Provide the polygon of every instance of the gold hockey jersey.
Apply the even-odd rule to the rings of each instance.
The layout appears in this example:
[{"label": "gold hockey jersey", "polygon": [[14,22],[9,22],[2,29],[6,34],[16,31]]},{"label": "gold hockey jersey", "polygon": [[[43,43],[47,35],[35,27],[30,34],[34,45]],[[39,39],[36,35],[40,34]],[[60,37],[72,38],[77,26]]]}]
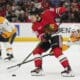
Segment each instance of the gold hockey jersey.
[{"label": "gold hockey jersey", "polygon": [[4,38],[8,38],[12,36],[11,35],[17,31],[16,27],[12,24],[4,17],[0,16],[0,36],[1,34]]}]

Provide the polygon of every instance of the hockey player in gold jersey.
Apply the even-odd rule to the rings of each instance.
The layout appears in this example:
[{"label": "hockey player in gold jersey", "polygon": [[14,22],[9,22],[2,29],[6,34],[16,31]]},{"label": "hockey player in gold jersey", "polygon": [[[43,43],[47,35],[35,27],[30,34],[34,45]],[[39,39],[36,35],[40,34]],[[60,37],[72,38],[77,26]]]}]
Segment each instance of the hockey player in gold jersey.
[{"label": "hockey player in gold jersey", "polygon": [[[4,17],[0,16],[0,42],[4,43],[6,50],[6,58],[5,59],[11,60],[13,57],[13,53],[12,46],[11,46],[16,36],[17,28],[13,25]],[[0,57],[2,55],[1,44],[0,46]]]}]

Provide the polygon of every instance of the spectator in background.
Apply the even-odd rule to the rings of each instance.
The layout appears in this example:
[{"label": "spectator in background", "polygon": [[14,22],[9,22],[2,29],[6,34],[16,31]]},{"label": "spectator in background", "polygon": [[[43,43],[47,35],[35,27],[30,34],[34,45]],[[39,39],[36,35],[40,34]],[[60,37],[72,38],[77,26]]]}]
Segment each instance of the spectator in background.
[{"label": "spectator in background", "polygon": [[0,7],[0,16],[3,16],[3,18],[6,14],[6,9],[2,7]]},{"label": "spectator in background", "polygon": [[22,6],[18,6],[16,10],[15,9],[15,13],[17,17],[22,13],[24,13],[24,10],[20,7]]},{"label": "spectator in background", "polygon": [[0,0],[0,16],[5,16],[6,14],[6,6],[7,2],[6,4],[5,0]]},{"label": "spectator in background", "polygon": [[21,1],[22,0],[15,0],[15,3],[17,3]]},{"label": "spectator in background", "polygon": [[38,2],[42,2],[42,0],[38,0]]},{"label": "spectator in background", "polygon": [[[29,14],[27,14],[31,9],[31,8],[35,7],[39,8],[43,8],[45,10],[50,8],[50,1],[54,8],[55,7],[60,7],[64,6],[67,7],[68,11],[69,10],[66,14],[66,15],[61,18],[64,18],[64,20],[65,21],[67,22],[67,21],[68,20],[68,23],[70,20],[72,22],[77,21],[75,22],[80,22],[79,19],[80,2],[79,4],[80,0],[0,0],[0,16],[4,16],[10,20],[8,21],[14,21],[12,22],[17,21],[18,21],[18,18],[19,20],[21,14],[22,18],[23,18],[23,15],[20,13],[26,13],[24,14],[28,16],[25,16],[27,20],[26,21],[30,19],[28,19]],[[75,18],[75,20],[73,19],[74,17],[73,15],[75,7],[76,7],[77,4],[78,10],[76,9],[77,10],[74,15],[75,15],[76,20]],[[74,5],[74,7],[72,10],[71,6]],[[16,17],[12,19],[11,18],[12,16]],[[26,20],[24,20],[22,19],[21,22],[24,21]],[[67,16],[70,16],[69,19],[66,18],[69,18]],[[72,19],[71,17],[72,15]],[[63,17],[67,17],[65,18]],[[12,13],[13,12],[15,13]]]},{"label": "spectator in background", "polygon": [[11,8],[12,6],[12,10],[15,11],[18,7],[18,5],[14,2],[13,1]]},{"label": "spectator in background", "polygon": [[80,11],[78,7],[79,6],[73,3],[71,3],[70,11],[69,9],[67,13],[66,11],[65,15],[64,13],[61,18],[62,22],[80,22]]},{"label": "spectator in background", "polygon": [[18,21],[21,22],[26,22],[26,18],[25,13],[20,13],[19,18],[18,16]]},{"label": "spectator in background", "polygon": [[72,3],[71,6],[71,21],[74,22],[80,22],[80,11],[78,7],[78,6],[77,2],[76,4]]},{"label": "spectator in background", "polygon": [[49,0],[52,4],[53,6],[58,7],[59,7],[59,6],[61,2],[61,0]]},{"label": "spectator in background", "polygon": [[25,14],[26,19],[25,22],[31,22],[31,21],[29,17],[30,13],[29,15],[28,9],[26,9]]},{"label": "spectator in background", "polygon": [[10,22],[16,22],[17,21],[17,17],[14,11],[11,12],[10,11],[6,17]]},{"label": "spectator in background", "polygon": [[34,7],[39,8],[41,8],[41,2],[37,1],[39,0],[34,0]]},{"label": "spectator in background", "polygon": [[80,0],[77,1],[80,3]]},{"label": "spectator in background", "polygon": [[72,4],[76,6],[78,6],[78,7],[80,11],[80,5],[79,0],[73,0]]},{"label": "spectator in background", "polygon": [[49,9],[50,5],[49,6],[49,1],[47,0],[42,0],[41,5],[43,9],[44,10]]}]

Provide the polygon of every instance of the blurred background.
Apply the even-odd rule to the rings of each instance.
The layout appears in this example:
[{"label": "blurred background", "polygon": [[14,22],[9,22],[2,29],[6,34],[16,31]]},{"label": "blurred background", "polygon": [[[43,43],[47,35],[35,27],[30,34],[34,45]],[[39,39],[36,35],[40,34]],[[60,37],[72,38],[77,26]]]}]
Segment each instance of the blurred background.
[{"label": "blurred background", "polygon": [[[0,16],[4,16],[5,17],[11,22],[26,22],[27,23],[32,21],[30,21],[28,15],[29,17],[29,12],[31,9],[31,8],[35,7],[40,8],[44,10],[51,8],[50,7],[51,4],[53,7],[63,7],[63,6],[67,8],[69,10],[63,15],[61,20],[63,21],[61,22],[66,22],[66,23],[70,22],[74,22],[79,23],[80,21],[80,0],[0,0]],[[55,19],[58,21],[56,22],[58,22],[60,18]]]}]

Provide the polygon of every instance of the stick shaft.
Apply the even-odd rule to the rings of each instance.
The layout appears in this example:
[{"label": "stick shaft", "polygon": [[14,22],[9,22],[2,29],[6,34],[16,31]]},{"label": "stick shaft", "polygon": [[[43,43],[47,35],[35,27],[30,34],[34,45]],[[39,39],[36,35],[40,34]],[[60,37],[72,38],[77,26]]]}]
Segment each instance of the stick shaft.
[{"label": "stick shaft", "polygon": [[26,61],[32,54],[32,51],[22,62],[22,63]]},{"label": "stick shaft", "polygon": [[[25,62],[17,64],[18,65],[14,65],[7,68],[8,69],[10,69],[20,65],[28,63],[34,61],[35,58],[34,58],[32,59],[31,59]],[[43,55],[42,58],[50,55],[51,54],[45,54],[47,55]]]}]

